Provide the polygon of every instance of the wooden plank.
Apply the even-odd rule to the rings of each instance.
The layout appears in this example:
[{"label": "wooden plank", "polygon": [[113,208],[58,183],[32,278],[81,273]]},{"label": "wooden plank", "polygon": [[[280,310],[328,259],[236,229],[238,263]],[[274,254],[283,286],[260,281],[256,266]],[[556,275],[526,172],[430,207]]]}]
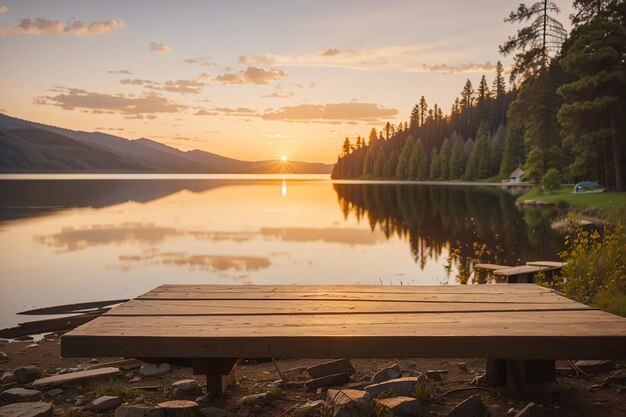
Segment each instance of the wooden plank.
[{"label": "wooden plank", "polygon": [[566,262],[552,261],[531,261],[526,263],[526,265],[535,266],[546,267],[551,268],[555,268],[559,269],[563,267],[567,264]]},{"label": "wooden plank", "polygon": [[486,263],[479,263],[474,265],[474,269],[477,270],[482,270],[495,271],[495,270],[511,268],[511,266],[494,264]]},{"label": "wooden plank", "polygon": [[389,293],[400,294],[495,294],[528,293],[536,294],[553,292],[553,290],[531,284],[519,284],[512,287],[506,284],[478,285],[415,286],[389,286],[333,285],[281,285],[277,286],[241,285],[230,286],[222,285],[198,285],[176,284],[166,284],[155,288],[138,298],[167,298],[166,294],[172,294],[183,297],[188,296],[203,296],[207,294],[246,294],[250,293],[257,294],[315,294],[332,294],[336,293],[367,294]]},{"label": "wooden plank", "polygon": [[512,276],[526,274],[530,274],[548,270],[552,268],[537,266],[526,265],[522,265],[505,269],[501,269],[494,271],[494,275],[501,276]]},{"label": "wooden plank", "polygon": [[87,310],[98,310],[111,305],[118,304],[128,301],[128,299],[119,299],[115,300],[111,300],[94,302],[89,302],[69,304],[50,307],[39,308],[16,313],[20,315],[43,315],[66,314],[81,313],[96,312],[94,311],[84,311]]},{"label": "wooden plank", "polygon": [[306,357],[317,358],[340,357],[486,357],[539,359],[562,358],[626,358],[626,319],[602,312],[592,310],[524,313],[470,313],[377,315],[251,316],[245,318],[228,316],[209,317],[107,317],[103,316],[63,336],[62,355],[83,357],[86,351],[92,356],[108,355],[140,357]]},{"label": "wooden plank", "polygon": [[238,315],[273,315],[296,314],[304,315],[319,314],[381,314],[410,313],[421,314],[426,313],[467,312],[528,311],[541,311],[573,309],[589,309],[589,307],[561,297],[541,303],[523,302],[516,302],[512,300],[508,302],[435,302],[359,301],[331,300],[280,300],[271,303],[265,300],[145,300],[139,299],[130,301],[108,312],[107,316],[132,316],[136,315],[155,316],[195,316]]},{"label": "wooden plank", "polygon": [[0,329],[0,337],[7,338],[15,338],[21,336],[38,334],[56,331],[61,331],[71,329],[77,326],[92,320],[110,309],[107,309],[98,310],[97,312],[66,317],[40,320],[21,323],[16,327]]},{"label": "wooden plank", "polygon": [[46,387],[82,382],[92,379],[106,377],[111,377],[120,373],[119,369],[114,367],[108,367],[106,368],[102,368],[91,370],[87,370],[51,376],[35,380],[32,384],[33,388],[38,389]]}]

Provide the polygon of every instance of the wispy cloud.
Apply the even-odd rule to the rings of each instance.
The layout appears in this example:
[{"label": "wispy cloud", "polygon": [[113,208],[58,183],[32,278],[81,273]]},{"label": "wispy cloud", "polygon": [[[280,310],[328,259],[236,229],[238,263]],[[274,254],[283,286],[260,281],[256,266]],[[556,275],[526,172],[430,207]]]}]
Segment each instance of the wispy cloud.
[{"label": "wispy cloud", "polygon": [[[295,66],[316,67],[330,67],[374,71],[415,72],[440,72],[444,73],[457,72],[474,72],[491,70],[495,67],[489,63],[481,64],[455,64],[461,59],[465,59],[470,51],[451,51],[442,44],[426,44],[422,45],[390,46],[377,48],[363,49],[348,49],[330,48],[309,53],[292,55],[265,53],[253,56],[239,56],[239,63],[250,65],[281,67]],[[453,62],[449,64],[439,64],[443,62]]]},{"label": "wispy cloud", "polygon": [[198,57],[196,58],[189,58],[184,60],[184,63],[189,64],[193,64],[210,67],[217,66],[217,65],[211,58],[205,57]]},{"label": "wispy cloud", "polygon": [[278,80],[288,75],[283,70],[272,69],[266,70],[261,68],[250,66],[246,70],[233,73],[227,73],[217,76],[216,80],[220,82],[236,84],[258,84],[256,85],[266,84],[270,81]]},{"label": "wispy cloud", "polygon": [[126,69],[121,69],[123,70],[108,70],[107,72],[111,74],[129,75],[132,75],[132,73],[130,70]]},{"label": "wispy cloud", "polygon": [[193,115],[200,116],[241,116],[245,117],[256,116],[260,116],[260,114],[255,110],[243,107],[229,108],[220,107],[208,110],[204,109],[198,111]]},{"label": "wispy cloud", "polygon": [[110,94],[91,92],[81,89],[62,87],[57,87],[50,91],[57,94],[48,96],[38,97],[34,99],[34,104],[49,105],[59,107],[65,110],[77,110],[85,111],[96,114],[103,113],[112,113],[121,114],[128,117],[139,118],[153,118],[160,113],[177,113],[185,110],[187,106],[177,103],[155,93],[149,93],[141,96],[118,94],[114,95]]},{"label": "wispy cloud", "polygon": [[275,111],[265,112],[260,117],[265,120],[277,120],[293,122],[344,123],[368,123],[379,122],[397,117],[399,113],[397,109],[389,108],[373,103],[361,103],[354,102],[350,103],[310,104],[283,107]]},{"label": "wispy cloud", "polygon": [[137,79],[124,79],[120,80],[120,83],[126,85],[137,85],[142,86],[148,89],[164,91],[185,94],[197,94],[201,92],[206,82],[198,80],[206,79],[203,75],[196,80],[180,80],[160,82],[156,81]]},{"label": "wispy cloud", "polygon": [[152,52],[161,53],[167,53],[171,52],[172,49],[167,45],[162,43],[152,42],[150,44],[150,49]]},{"label": "wispy cloud", "polygon": [[89,23],[85,23],[75,20],[70,20],[64,24],[59,20],[52,20],[45,18],[41,18],[33,19],[27,18],[20,20],[19,24],[9,32],[13,34],[26,35],[62,35],[83,36],[100,35],[108,33],[114,30],[124,28],[126,24],[121,20],[116,20],[96,21]]},{"label": "wispy cloud", "polygon": [[270,94],[264,95],[261,97],[266,98],[288,98],[294,96],[294,93],[290,91],[291,92],[284,92],[286,93],[278,92],[274,92]]},{"label": "wispy cloud", "polygon": [[0,14],[2,14],[7,13],[9,9],[8,8],[8,7],[4,5],[0,5]]}]

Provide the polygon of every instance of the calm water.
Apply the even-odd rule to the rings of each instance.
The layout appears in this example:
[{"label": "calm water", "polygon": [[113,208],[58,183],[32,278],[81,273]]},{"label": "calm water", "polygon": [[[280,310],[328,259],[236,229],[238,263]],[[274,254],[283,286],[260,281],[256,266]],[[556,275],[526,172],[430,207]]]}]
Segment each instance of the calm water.
[{"label": "calm water", "polygon": [[44,180],[0,179],[0,328],[25,320],[13,313],[26,309],[75,302],[134,297],[163,283],[252,284],[338,284],[431,285],[460,283],[459,270],[471,269],[472,259],[513,264],[533,259],[554,259],[561,246],[562,236],[550,229],[551,211],[522,211],[515,207],[512,194],[493,188],[379,184],[334,184],[324,177],[166,176],[145,177],[87,176]]}]

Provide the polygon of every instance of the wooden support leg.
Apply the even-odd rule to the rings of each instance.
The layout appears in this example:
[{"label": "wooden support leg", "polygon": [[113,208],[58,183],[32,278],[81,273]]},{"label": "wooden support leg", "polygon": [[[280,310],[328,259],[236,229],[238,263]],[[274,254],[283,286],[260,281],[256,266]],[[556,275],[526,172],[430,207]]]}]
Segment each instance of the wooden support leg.
[{"label": "wooden support leg", "polygon": [[486,370],[485,376],[484,385],[491,387],[498,387],[506,385],[506,360],[502,359],[492,359],[488,358],[486,361],[485,371]]},{"label": "wooden support leg", "polygon": [[228,358],[204,358],[202,359],[194,359],[193,370],[196,375],[202,374],[206,375],[207,381],[207,392],[212,395],[219,396],[223,395],[228,387],[234,380],[234,368],[240,359]]},{"label": "wooden support leg", "polygon": [[521,360],[506,360],[506,384],[511,391],[519,398],[524,398],[530,395],[539,394],[545,394],[558,392],[558,386],[556,382],[556,377],[555,360]]}]

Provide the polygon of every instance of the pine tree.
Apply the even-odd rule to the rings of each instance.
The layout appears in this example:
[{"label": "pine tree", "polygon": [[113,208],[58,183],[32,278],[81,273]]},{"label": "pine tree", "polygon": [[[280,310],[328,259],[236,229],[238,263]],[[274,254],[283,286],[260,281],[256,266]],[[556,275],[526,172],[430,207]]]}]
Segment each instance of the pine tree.
[{"label": "pine tree", "polygon": [[428,110],[428,106],[426,100],[424,96],[421,96],[419,103],[419,126],[423,126],[426,120]]},{"label": "pine tree", "polygon": [[468,78],[461,93],[460,107],[462,110],[466,110],[473,106],[474,90],[471,82]]},{"label": "pine tree", "polygon": [[370,132],[368,141],[368,145],[371,146],[373,142],[377,140],[378,136],[376,129],[377,128],[372,128]]},{"label": "pine tree", "polygon": [[384,164],[383,175],[385,179],[390,179],[394,178],[398,162],[398,153],[393,149],[390,156]]},{"label": "pine tree", "polygon": [[426,152],[422,142],[419,139],[418,142],[422,156],[419,159],[419,164],[417,174],[417,180],[423,181],[428,179],[429,175],[430,167],[430,161],[427,153]]},{"label": "pine tree", "polygon": [[378,152],[374,165],[373,174],[373,178],[378,179],[376,178],[381,178],[383,177],[383,173],[385,161],[385,154],[383,150],[382,149]]},{"label": "pine tree", "polygon": [[513,171],[524,163],[524,155],[523,128],[514,123],[509,123],[506,130],[504,150],[500,167],[499,176],[506,179]]},{"label": "pine tree", "polygon": [[418,170],[422,160],[425,155],[425,151],[423,143],[421,139],[418,139],[415,143],[412,150],[409,161],[409,173],[408,175],[410,179],[418,179]]},{"label": "pine tree", "polygon": [[626,67],[624,59],[626,55],[626,26],[603,18],[596,18],[574,30],[571,44],[561,62],[566,70],[575,77],[572,81],[559,87],[558,92],[565,100],[558,113],[563,141],[570,148],[574,159],[570,167],[570,173],[579,179],[601,179],[606,186],[614,186],[617,191],[623,191],[625,179],[623,167],[626,163],[626,142],[624,134],[626,130]]},{"label": "pine tree", "polygon": [[499,99],[503,98],[506,92],[506,85],[504,77],[504,69],[502,64],[500,60],[498,60],[496,66],[496,73],[495,77],[493,81],[492,90],[492,97],[495,99]]},{"label": "pine tree", "polygon": [[341,157],[343,158],[349,155],[352,150],[352,146],[348,137],[346,137],[343,143]]},{"label": "pine tree", "polygon": [[449,168],[449,173],[448,177],[451,179],[460,179],[463,173],[460,166],[462,162],[463,147],[463,143],[461,138],[454,132],[451,138],[452,148],[450,157]]},{"label": "pine tree", "polygon": [[447,137],[443,143],[440,150],[439,157],[439,163],[440,167],[439,172],[439,177],[443,180],[449,180],[451,155],[452,151],[452,146],[449,139]]},{"label": "pine tree", "polygon": [[439,158],[437,152],[437,148],[433,147],[430,158],[430,164],[429,179],[431,180],[435,180],[439,179],[440,173],[440,169]]},{"label": "pine tree", "polygon": [[506,128],[502,125],[499,125],[495,133],[492,138],[491,148],[491,152],[490,169],[489,177],[495,176],[499,176],[499,172],[502,161],[504,151],[505,143]]},{"label": "pine tree", "polygon": [[398,179],[405,180],[409,178],[409,173],[410,157],[412,153],[415,141],[412,135],[409,134],[401,151],[396,169],[395,177]]}]

